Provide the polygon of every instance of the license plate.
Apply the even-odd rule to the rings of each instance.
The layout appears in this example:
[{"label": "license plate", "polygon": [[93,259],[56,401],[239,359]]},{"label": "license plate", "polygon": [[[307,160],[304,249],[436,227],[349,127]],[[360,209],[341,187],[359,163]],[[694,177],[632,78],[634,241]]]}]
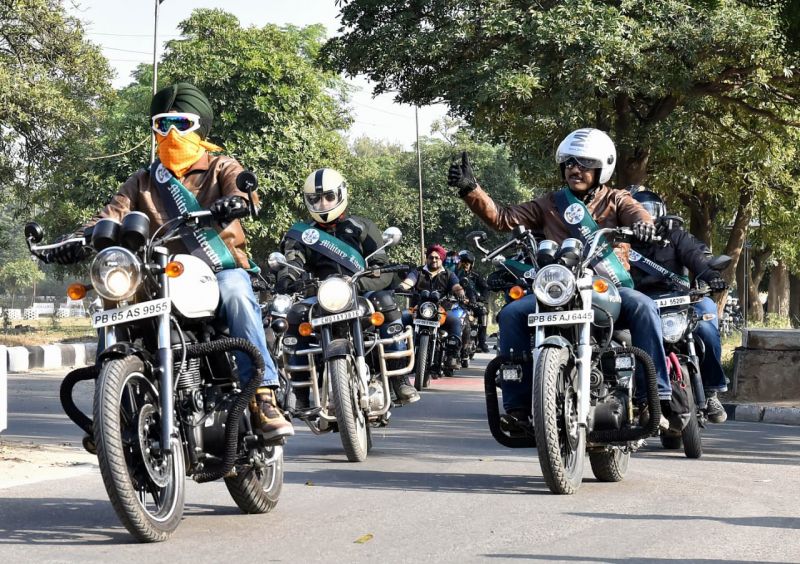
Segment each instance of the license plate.
[{"label": "license plate", "polygon": [[501,371],[503,381],[512,382],[517,382],[521,381],[522,377],[521,371],[521,367],[517,365],[510,366],[502,366]]},{"label": "license plate", "polygon": [[413,320],[414,325],[429,327],[439,327],[439,322],[434,320],[416,319]]},{"label": "license plate", "polygon": [[312,319],[311,322],[312,327],[316,327],[341,321],[353,319],[360,317],[362,314],[360,309],[354,310]]},{"label": "license plate", "polygon": [[528,326],[559,325],[570,325],[594,321],[594,310],[587,311],[571,311],[555,312],[537,313],[529,314],[528,319]]},{"label": "license plate", "polygon": [[97,328],[129,322],[156,316],[169,312],[170,306],[170,298],[163,298],[119,308],[96,312],[92,314],[92,327]]},{"label": "license plate", "polygon": [[677,296],[675,297],[663,298],[654,300],[656,304],[659,308],[676,306],[688,304],[692,301],[689,296]]}]

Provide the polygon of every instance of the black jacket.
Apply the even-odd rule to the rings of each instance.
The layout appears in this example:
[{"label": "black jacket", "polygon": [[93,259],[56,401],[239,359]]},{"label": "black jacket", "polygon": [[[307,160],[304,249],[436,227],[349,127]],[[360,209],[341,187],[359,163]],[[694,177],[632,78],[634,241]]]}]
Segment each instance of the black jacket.
[{"label": "black jacket", "polygon": [[[366,218],[347,214],[329,226],[314,222],[313,226],[334,236],[359,251],[364,259],[383,244],[381,232],[373,222]],[[281,249],[289,263],[303,269],[322,280],[333,274],[350,275],[351,273],[332,260],[316,252],[310,251],[303,243],[284,236],[281,245]],[[364,291],[374,291],[386,289],[391,285],[392,274],[383,274],[378,278],[364,277],[359,280],[359,290]],[[288,278],[295,282],[300,276],[295,272],[284,266],[277,274],[279,288],[282,280]],[[368,261],[371,266],[384,265],[388,260],[385,251],[380,251]]]},{"label": "black jacket", "polygon": [[455,272],[459,278],[460,283],[464,289],[467,297],[472,302],[479,301],[487,301],[489,288],[483,276],[474,270],[467,273],[460,269]]},{"label": "black jacket", "polygon": [[[643,256],[659,264],[668,270],[676,274],[685,276],[690,273],[695,276],[705,272],[710,256],[710,251],[707,246],[689,233],[677,228],[672,230],[667,234],[670,244],[665,246],[656,244],[650,245],[638,243],[634,243],[632,248]],[[667,291],[674,288],[661,276],[653,276],[637,268],[636,262],[631,261],[630,273],[634,281],[635,289],[644,293]]]}]

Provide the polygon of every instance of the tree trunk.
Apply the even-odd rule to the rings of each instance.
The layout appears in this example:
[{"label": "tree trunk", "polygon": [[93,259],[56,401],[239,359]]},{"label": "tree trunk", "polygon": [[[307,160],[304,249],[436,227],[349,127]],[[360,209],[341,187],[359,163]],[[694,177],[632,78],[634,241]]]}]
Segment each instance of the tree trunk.
[{"label": "tree trunk", "polygon": [[629,139],[633,127],[631,122],[632,112],[629,98],[625,93],[616,96],[613,102],[617,119],[615,125],[615,133],[617,153],[617,163],[615,168],[618,176],[617,181],[617,187],[622,188],[632,185],[642,185],[647,176],[647,165],[651,149],[645,147],[628,145],[624,140]]},{"label": "tree trunk", "polygon": [[770,272],[770,276],[768,293],[767,312],[772,318],[788,318],[789,314],[789,273],[784,261],[778,261],[772,268]]},{"label": "tree trunk", "polygon": [[766,267],[771,257],[772,253],[771,249],[751,249],[752,259],[752,268],[750,275],[748,286],[748,296],[746,300],[740,300],[740,304],[746,304],[748,323],[753,322],[763,322],[764,318],[764,309],[759,299],[758,288],[766,271]]},{"label": "tree trunk", "polygon": [[713,224],[711,212],[712,210],[712,204],[711,199],[708,194],[699,193],[696,189],[692,189],[692,205],[690,206],[690,225],[689,230],[692,235],[712,249],[712,234]]},{"label": "tree trunk", "polygon": [[789,311],[789,315],[793,326],[797,327],[800,326],[800,275],[796,274],[790,274],[789,279],[790,288]]},{"label": "tree trunk", "polygon": [[[739,200],[736,213],[725,249],[724,253],[732,258],[731,265],[721,273],[724,279],[730,286],[735,276],[742,252],[743,247],[746,241],[748,227],[752,213],[751,210],[752,190],[744,189],[740,194]],[[727,296],[725,293],[720,293],[717,299],[717,303],[720,310],[724,306]],[[736,286],[739,287],[740,303],[744,307],[747,302],[743,299],[743,291],[742,286]],[[759,320],[763,319],[763,314],[759,316]],[[744,268],[749,268],[750,265],[745,265]],[[694,220],[691,225],[694,229]]]}]

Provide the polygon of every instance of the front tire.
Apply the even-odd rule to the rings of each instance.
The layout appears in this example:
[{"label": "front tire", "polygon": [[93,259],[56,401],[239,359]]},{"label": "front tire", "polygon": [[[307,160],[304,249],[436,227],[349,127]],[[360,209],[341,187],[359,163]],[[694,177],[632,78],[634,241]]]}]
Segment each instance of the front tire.
[{"label": "front tire", "polygon": [[581,484],[585,459],[586,439],[585,428],[577,425],[577,396],[570,384],[572,374],[575,368],[567,349],[547,347],[543,349],[539,355],[534,374],[533,391],[533,414],[537,451],[544,479],[551,492],[558,494],[574,494]]},{"label": "front tire", "polygon": [[688,369],[686,365],[680,365],[685,381],[687,381],[687,386],[686,390],[688,397],[690,409],[690,417],[686,427],[682,430],[681,435],[685,457],[692,459],[699,459],[702,455],[703,450],[702,445],[702,440],[693,390],[690,383]]},{"label": "front tire", "polygon": [[275,459],[261,467],[250,465],[245,466],[240,469],[236,476],[228,477],[224,479],[227,488],[236,505],[246,514],[261,514],[270,512],[277,504],[282,488],[284,477],[283,469],[284,465],[283,450],[282,446],[275,446],[268,449],[259,449],[258,455],[265,458],[264,462]]},{"label": "front tire", "polygon": [[430,336],[426,334],[420,334],[417,351],[415,373],[415,379],[414,386],[417,391],[421,391],[428,386],[429,380],[428,366],[429,346]]},{"label": "front tire", "polygon": [[160,450],[161,422],[159,391],[151,379],[146,375],[144,363],[139,357],[129,356],[108,361],[101,370],[95,390],[94,407],[94,436],[101,475],[112,506],[126,529],[140,542],[156,542],[168,539],[180,523],[183,514],[185,477],[184,455],[180,441],[173,439],[171,455]]},{"label": "front tire", "polygon": [[358,389],[356,381],[355,367],[346,357],[332,359],[328,362],[329,376],[331,380],[332,396],[341,440],[348,460],[352,462],[360,462],[366,459],[369,448],[369,426],[366,418],[358,403]]}]

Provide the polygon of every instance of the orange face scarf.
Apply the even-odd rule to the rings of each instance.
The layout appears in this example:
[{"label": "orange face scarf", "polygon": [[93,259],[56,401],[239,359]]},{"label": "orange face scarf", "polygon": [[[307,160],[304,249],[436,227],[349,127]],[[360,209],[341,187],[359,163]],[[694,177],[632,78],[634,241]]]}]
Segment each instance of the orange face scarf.
[{"label": "orange face scarf", "polygon": [[207,150],[216,152],[223,151],[221,147],[201,139],[197,133],[192,132],[182,137],[173,129],[165,136],[157,135],[159,161],[178,178],[182,178],[192,165],[198,161]]}]

